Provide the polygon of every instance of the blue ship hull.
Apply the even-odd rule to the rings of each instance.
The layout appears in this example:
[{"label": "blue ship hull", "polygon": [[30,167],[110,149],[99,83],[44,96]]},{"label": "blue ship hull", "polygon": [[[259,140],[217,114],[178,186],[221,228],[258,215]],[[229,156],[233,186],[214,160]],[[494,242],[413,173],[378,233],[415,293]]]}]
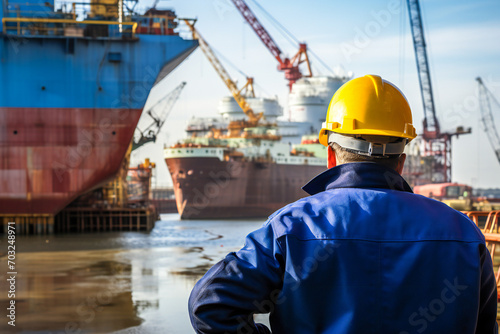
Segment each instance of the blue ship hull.
[{"label": "blue ship hull", "polygon": [[144,35],[137,34],[135,40],[103,40],[86,38],[43,37],[21,38],[5,35],[0,40],[0,107],[53,108],[122,108],[139,109],[143,108],[149,93],[161,70],[165,68],[174,68],[196,48],[197,42],[193,40],[184,40],[178,36]]},{"label": "blue ship hull", "polygon": [[55,214],[80,195],[112,178],[118,172],[132,139],[134,131],[151,88],[186,58],[198,46],[196,41],[183,39],[173,32],[175,25],[170,13],[157,12],[145,17],[129,16],[128,21],[118,24],[115,12],[108,13],[106,7],[92,5],[89,16],[83,22],[74,20],[77,14],[56,12],[52,3],[39,0],[31,1],[29,5],[19,0],[4,1],[0,13],[2,24],[0,32],[0,215],[23,214]]}]

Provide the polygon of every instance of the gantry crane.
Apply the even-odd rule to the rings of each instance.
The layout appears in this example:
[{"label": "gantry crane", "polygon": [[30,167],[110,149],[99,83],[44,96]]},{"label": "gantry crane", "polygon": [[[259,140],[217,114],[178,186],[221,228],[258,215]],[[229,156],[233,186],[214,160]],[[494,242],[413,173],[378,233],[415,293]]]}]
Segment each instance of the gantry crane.
[{"label": "gantry crane", "polygon": [[307,52],[307,47],[306,43],[299,43],[299,51],[290,59],[286,57],[282,58],[281,51],[270,35],[247,5],[244,0],[231,0],[267,48],[279,63],[277,70],[284,71],[285,77],[289,82],[289,89],[291,90],[294,83],[303,76],[299,68],[299,65],[306,62],[309,74],[305,77],[311,77],[312,75],[311,67]]},{"label": "gantry crane", "polygon": [[484,84],[481,78],[477,77],[476,79],[479,85],[479,98],[481,119],[486,133],[489,139],[491,145],[494,151],[498,161],[500,164],[500,137],[495,125],[490,100],[493,100],[498,106],[500,105],[491,92]]},{"label": "gantry crane", "polygon": [[407,0],[408,9],[418,73],[424,112],[423,131],[422,137],[424,141],[424,156],[432,157],[433,161],[432,172],[441,176],[438,177],[432,176],[427,180],[421,180],[425,182],[451,182],[451,140],[453,136],[458,136],[464,134],[471,133],[471,128],[466,129],[462,126],[458,126],[454,132],[442,132],[436,114],[428,60],[423,27],[422,22],[420,5],[418,0]]},{"label": "gantry crane", "polygon": [[263,113],[255,114],[246,100],[243,92],[247,91],[251,96],[255,97],[253,86],[253,78],[248,78],[246,83],[240,90],[231,78],[208,44],[203,38],[194,26],[194,21],[185,19],[184,21],[189,27],[192,33],[194,39],[198,40],[200,47],[222,80],[226,85],[232,94],[238,104],[248,118],[248,120],[236,121],[231,121],[229,125],[229,136],[238,136],[243,128],[248,127],[253,127],[257,125],[263,116]]},{"label": "gantry crane", "polygon": [[[182,90],[185,86],[187,82],[181,82],[174,90],[158,101],[150,108],[145,112],[148,115],[152,118],[153,122],[143,130],[137,129],[139,131],[140,135],[139,139],[133,141],[132,146],[132,150],[134,150],[149,142],[155,142],[158,134],[173,108],[173,107],[178,99]],[[160,115],[157,115],[153,110],[164,101],[166,101],[162,111]]]}]

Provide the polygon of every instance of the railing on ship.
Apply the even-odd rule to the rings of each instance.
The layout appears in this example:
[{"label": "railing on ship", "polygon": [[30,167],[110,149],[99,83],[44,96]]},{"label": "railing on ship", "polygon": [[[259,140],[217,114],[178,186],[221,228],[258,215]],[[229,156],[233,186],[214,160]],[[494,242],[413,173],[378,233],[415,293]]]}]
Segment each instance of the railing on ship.
[{"label": "railing on ship", "polygon": [[[498,268],[495,277],[496,277],[497,287],[499,291],[497,298],[500,302],[500,267],[499,262],[500,254],[496,254],[500,249],[500,239],[500,232],[499,228],[500,220],[500,210],[495,210],[491,211],[463,211],[482,231],[485,238],[486,244],[488,246],[493,263],[494,267],[498,266]],[[484,221],[484,226],[482,225]]]},{"label": "railing on ship", "polygon": [[[74,37],[107,38],[134,38],[136,34],[167,35],[178,35],[174,31],[177,27],[179,21],[172,11],[151,9],[143,16],[133,12],[124,13],[119,19],[117,10],[111,11],[108,5],[97,0],[90,3],[72,2],[70,11],[64,2],[62,7],[54,11],[54,6],[49,11],[15,10],[5,11],[2,23],[4,34],[24,36],[24,37],[41,36]],[[28,2],[22,6],[28,6]]]},{"label": "railing on ship", "polygon": [[[14,31],[15,35],[42,36],[56,36],[81,37],[85,37],[85,26],[90,25],[94,25],[106,28],[107,32],[104,37],[117,37],[127,35],[134,37],[138,25],[137,22],[122,22],[112,21],[90,20],[78,21],[70,19],[56,19],[34,18],[28,18],[16,17],[14,18],[2,18],[3,31],[7,33]],[[96,29],[91,31],[87,37],[100,37]],[[118,28],[121,25],[127,27],[120,32]],[[15,23],[15,25],[8,25],[8,22]],[[116,29],[110,28],[110,26],[116,26]]]}]

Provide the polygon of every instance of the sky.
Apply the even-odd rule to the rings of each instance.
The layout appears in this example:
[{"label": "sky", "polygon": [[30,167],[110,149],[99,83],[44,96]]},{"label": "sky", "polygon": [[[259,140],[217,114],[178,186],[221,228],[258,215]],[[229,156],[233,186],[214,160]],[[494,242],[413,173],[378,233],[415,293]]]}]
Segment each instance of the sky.
[{"label": "sky", "polygon": [[[500,1],[427,0],[421,1],[421,7],[437,116],[443,130],[452,130],[461,125],[472,128],[472,134],[453,139],[452,180],[481,188],[500,187],[500,163],[496,158],[480,121],[476,76],[481,76],[489,89],[500,101]],[[405,0],[361,0],[357,1],[317,0],[303,1],[293,0],[245,0],[285,55],[293,56],[299,47],[288,40],[256,5],[256,1],[301,42],[306,42],[308,46],[329,68],[338,73],[353,73],[354,77],[370,74],[377,74],[395,84],[405,93],[413,112],[414,123],[418,134],[422,132],[423,110],[407,9]],[[238,68],[222,61],[232,78],[241,86],[246,80],[237,69],[254,78],[257,96],[277,97],[287,113],[288,91],[283,73],[276,70],[277,62],[229,0],[172,0],[159,2],[156,8],[173,8],[179,17],[197,18],[196,28],[212,47]],[[230,93],[199,48],[151,91],[146,107],[155,106],[155,102],[185,80],[187,84],[168,118],[156,143],[147,145],[132,153],[132,164],[137,164],[147,157],[157,164],[153,186],[172,185],[163,157],[163,146],[173,144],[185,136],[184,130],[187,120],[194,116],[216,116],[219,100]],[[313,75],[329,75],[333,74],[312,57]],[[500,107],[495,107],[493,111],[496,125],[500,130]],[[147,115],[143,115],[138,127],[148,125]],[[187,27],[178,29],[182,36],[189,37]],[[139,6],[146,9],[152,1],[141,1]]]}]

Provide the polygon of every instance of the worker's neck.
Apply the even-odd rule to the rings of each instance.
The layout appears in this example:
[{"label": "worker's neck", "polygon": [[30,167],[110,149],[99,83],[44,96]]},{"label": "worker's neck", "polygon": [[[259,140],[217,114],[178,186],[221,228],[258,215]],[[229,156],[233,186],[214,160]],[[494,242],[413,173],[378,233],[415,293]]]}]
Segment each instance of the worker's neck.
[{"label": "worker's neck", "polygon": [[[327,165],[328,169],[344,164],[349,163],[354,163],[350,161],[343,162],[345,161],[338,161],[336,157],[335,153],[332,147],[330,146],[329,145],[328,150]],[[405,161],[406,160],[406,156],[404,153],[399,157],[397,167],[393,169],[399,174],[402,175]]]}]

